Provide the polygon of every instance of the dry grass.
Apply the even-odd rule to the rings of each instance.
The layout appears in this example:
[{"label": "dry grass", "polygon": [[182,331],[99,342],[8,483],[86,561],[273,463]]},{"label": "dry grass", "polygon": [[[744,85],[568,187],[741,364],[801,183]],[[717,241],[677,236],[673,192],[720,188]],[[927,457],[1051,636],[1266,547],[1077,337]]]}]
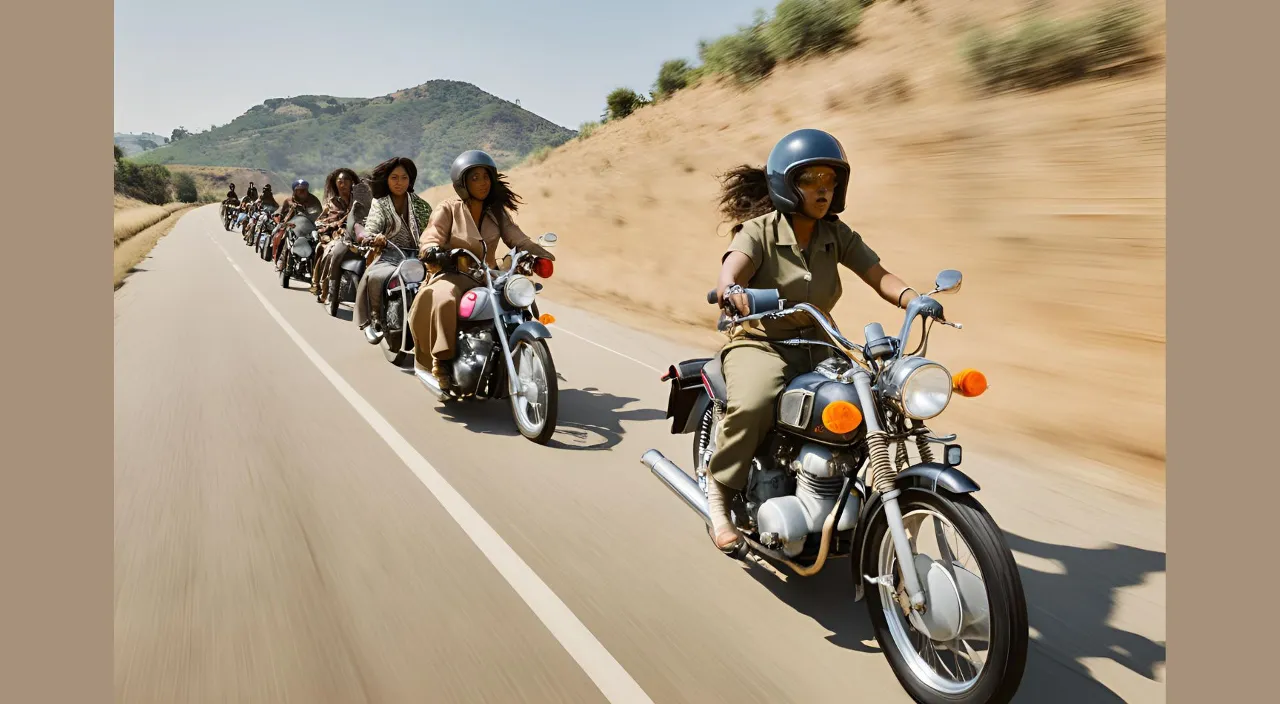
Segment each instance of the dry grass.
[{"label": "dry grass", "polygon": [[115,192],[114,197],[114,211],[118,212],[124,210],[128,210],[137,208],[154,207],[147,203]]},{"label": "dry grass", "polygon": [[162,221],[171,214],[188,206],[183,203],[170,203],[163,206],[145,204],[125,209],[120,208],[122,200],[125,204],[131,201],[135,203],[140,203],[129,198],[116,195],[116,209],[113,221],[114,243],[117,247],[146,229]]},{"label": "dry grass", "polygon": [[[514,169],[511,183],[527,199],[519,218],[526,232],[561,234],[556,277],[546,282],[549,298],[713,348],[722,340],[714,332],[715,311],[702,298],[715,281],[729,226],[716,221],[714,176],[739,162],[762,164],[776,139],[800,126],[826,129],[840,136],[855,166],[849,206],[843,218],[880,253],[887,267],[921,289],[944,267],[965,272],[965,290],[944,302],[965,330],[937,329],[930,353],[950,367],[979,367],[992,379],[993,389],[979,400],[957,399],[938,431],[996,431],[1004,449],[1019,452],[1019,437],[1050,443],[1063,451],[1162,481],[1165,455],[1165,71],[1158,62],[1149,71],[1040,93],[977,98],[968,79],[962,49],[966,29],[977,24],[998,30],[1017,25],[1025,0],[933,0],[924,16],[908,4],[876,3],[864,11],[859,49],[829,58],[782,66],[751,91],[704,83],[555,150],[544,162]],[[843,299],[833,313],[842,329],[856,332],[871,321],[900,325],[900,316],[846,272]],[[1163,43],[1163,4],[1143,4],[1156,21],[1154,43]],[[1084,12],[1095,3],[1055,2],[1056,12]],[[450,192],[446,186],[423,194],[434,203]],[[909,101],[897,102],[899,85],[909,85]]]},{"label": "dry grass", "polygon": [[122,242],[118,240],[113,255],[113,286],[117,289],[122,285],[135,266],[145,259],[161,238],[168,234],[185,213],[197,206],[188,204],[181,204],[161,220],[143,229]]}]

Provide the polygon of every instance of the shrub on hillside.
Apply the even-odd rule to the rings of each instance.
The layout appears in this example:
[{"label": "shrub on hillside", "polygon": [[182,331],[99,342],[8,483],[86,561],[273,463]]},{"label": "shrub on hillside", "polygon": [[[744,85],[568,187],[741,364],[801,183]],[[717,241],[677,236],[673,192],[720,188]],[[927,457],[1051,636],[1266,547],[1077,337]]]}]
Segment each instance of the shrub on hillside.
[{"label": "shrub on hillside", "polygon": [[577,138],[583,140],[589,138],[600,125],[600,122],[589,121],[581,124],[579,128]]},{"label": "shrub on hillside", "polygon": [[765,23],[763,17],[758,16],[755,24],[710,42],[699,42],[699,56],[707,72],[729,76],[739,83],[744,85],[756,82],[768,75],[776,64],[776,60],[770,51],[763,35]]},{"label": "shrub on hillside", "polygon": [[648,102],[645,98],[629,88],[621,87],[612,91],[606,98],[606,109],[605,116],[607,120],[619,120],[628,116]]},{"label": "shrub on hillside", "polygon": [[544,146],[535,150],[528,155],[525,160],[525,163],[529,165],[536,165],[542,163],[549,157],[553,150],[553,148],[549,146]]},{"label": "shrub on hillside", "polygon": [[763,37],[771,55],[778,60],[796,60],[812,54],[824,54],[851,45],[853,34],[861,20],[861,5],[859,0],[781,0],[776,7],[773,19],[763,26]]},{"label": "shrub on hillside", "polygon": [[1043,89],[1082,79],[1104,66],[1142,53],[1142,12],[1128,0],[1109,3],[1091,15],[1075,19],[1049,19],[1039,15],[1032,16],[1004,35],[997,36],[980,29],[970,33],[965,46],[965,55],[971,69],[984,87],[992,91],[1015,89]]},{"label": "shrub on hillside", "polygon": [[116,163],[115,174],[115,191],[138,200],[157,205],[162,205],[170,201],[170,172],[163,166],[156,164],[139,165],[127,159],[121,159]]},{"label": "shrub on hillside", "polygon": [[676,92],[685,88],[690,84],[690,78],[693,70],[687,61],[683,59],[675,59],[664,62],[660,69],[652,90],[655,99],[660,100],[668,98]]},{"label": "shrub on hillside", "polygon": [[195,179],[189,174],[184,172],[180,172],[173,175],[173,183],[176,199],[184,203],[196,203],[199,199],[199,193]]}]

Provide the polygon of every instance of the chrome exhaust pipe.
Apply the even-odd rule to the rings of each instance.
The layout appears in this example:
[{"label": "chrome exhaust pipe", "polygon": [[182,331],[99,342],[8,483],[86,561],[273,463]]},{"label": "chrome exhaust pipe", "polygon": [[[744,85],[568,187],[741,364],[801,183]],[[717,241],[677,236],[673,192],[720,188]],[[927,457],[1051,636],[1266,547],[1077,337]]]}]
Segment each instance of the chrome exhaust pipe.
[{"label": "chrome exhaust pipe", "polygon": [[641,457],[641,462],[651,470],[668,488],[685,502],[706,524],[710,525],[709,511],[706,497],[696,480],[691,477],[680,468],[655,449],[650,449]]},{"label": "chrome exhaust pipe", "polygon": [[435,377],[431,374],[420,370],[414,365],[413,373],[424,386],[439,399],[443,399],[444,395]]}]

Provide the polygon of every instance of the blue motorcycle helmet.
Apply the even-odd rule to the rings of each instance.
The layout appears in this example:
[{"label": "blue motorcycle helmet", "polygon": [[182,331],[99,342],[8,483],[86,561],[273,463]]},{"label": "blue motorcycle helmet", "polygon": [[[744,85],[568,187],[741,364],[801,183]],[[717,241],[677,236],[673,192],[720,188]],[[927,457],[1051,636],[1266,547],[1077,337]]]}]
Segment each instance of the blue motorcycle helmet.
[{"label": "blue motorcycle helmet", "polygon": [[828,213],[834,215],[844,210],[851,169],[844,149],[838,140],[829,133],[815,129],[799,129],[785,136],[772,148],[765,168],[771,200],[775,208],[782,213],[791,214],[800,210],[802,197],[795,185],[796,176],[806,167],[817,165],[829,166],[836,171],[837,185],[832,198]]},{"label": "blue motorcycle helmet", "polygon": [[295,180],[292,184],[292,190],[296,190],[301,187],[307,189],[309,192],[309,182],[304,179],[300,178]]}]

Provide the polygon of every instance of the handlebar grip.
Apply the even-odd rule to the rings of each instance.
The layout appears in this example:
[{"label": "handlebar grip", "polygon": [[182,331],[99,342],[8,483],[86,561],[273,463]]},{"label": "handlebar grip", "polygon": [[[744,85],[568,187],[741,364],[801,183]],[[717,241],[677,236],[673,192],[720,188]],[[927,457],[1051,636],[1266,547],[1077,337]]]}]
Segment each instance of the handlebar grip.
[{"label": "handlebar grip", "polygon": [[717,293],[715,288],[707,293],[706,300],[708,304],[717,304]]}]

